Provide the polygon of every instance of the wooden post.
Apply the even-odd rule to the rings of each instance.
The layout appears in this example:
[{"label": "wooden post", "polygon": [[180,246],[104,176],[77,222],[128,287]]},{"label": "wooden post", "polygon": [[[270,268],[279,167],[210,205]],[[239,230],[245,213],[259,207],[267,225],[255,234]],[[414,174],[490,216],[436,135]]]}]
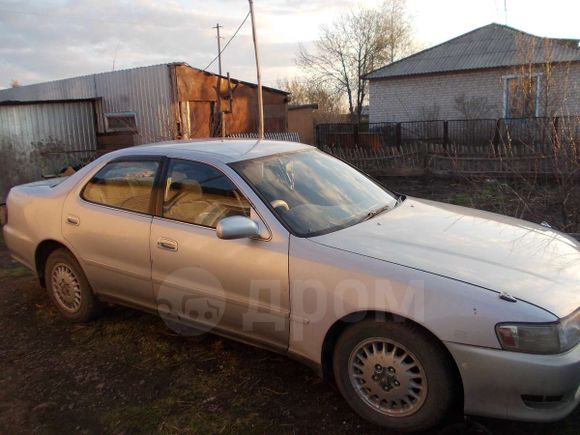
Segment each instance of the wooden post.
[{"label": "wooden post", "polygon": [[252,31],[254,47],[255,54],[256,68],[258,91],[258,139],[264,139],[264,119],[263,100],[261,79],[258,47],[256,30],[254,9],[253,6],[253,0],[248,0],[250,9],[252,27]]}]

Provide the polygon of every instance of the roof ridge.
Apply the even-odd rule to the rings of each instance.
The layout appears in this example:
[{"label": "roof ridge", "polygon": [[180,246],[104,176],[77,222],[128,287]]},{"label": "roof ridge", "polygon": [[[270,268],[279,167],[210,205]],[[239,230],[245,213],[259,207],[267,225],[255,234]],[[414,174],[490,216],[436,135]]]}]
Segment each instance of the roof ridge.
[{"label": "roof ridge", "polygon": [[[22,88],[30,86],[42,85],[52,83],[64,81],[91,77],[114,73],[130,71],[136,70],[163,66],[180,65],[187,65],[187,62],[165,62],[163,63],[158,63],[150,65],[136,66],[120,69],[107,71],[95,72],[91,73],[65,77],[52,80],[48,80],[27,84],[20,85],[18,88]],[[7,88],[5,89],[0,89],[1,91],[13,88]]]},{"label": "roof ridge", "polygon": [[[473,69],[474,62],[466,59],[473,57],[488,55],[488,60],[478,67],[483,68],[490,68],[511,65],[513,60],[498,59],[498,54],[512,52],[519,35],[535,45],[542,46],[552,41],[557,49],[554,53],[553,62],[571,61],[575,62],[580,61],[580,50],[576,40],[544,37],[531,34],[504,24],[492,23],[477,28],[396,61],[375,69],[362,76],[363,79],[370,80],[394,77],[402,75],[414,75],[433,72],[458,71],[462,70]],[[448,54],[447,58],[458,57],[453,66],[443,66],[436,58],[443,57]],[[427,54],[436,49],[437,56]],[[469,36],[481,32],[481,36]],[[488,46],[488,51],[480,52]],[[438,66],[425,66],[430,64]]]},{"label": "roof ridge", "polygon": [[368,73],[363,76],[364,79],[368,79],[368,76],[383,69],[399,63],[405,60],[410,59],[419,55],[425,53],[445,44],[449,43],[455,40],[480,30],[484,28],[499,24],[493,22],[491,23],[477,28],[457,36],[453,38],[440,43],[422,50],[409,56],[403,58],[391,63],[378,68]]}]

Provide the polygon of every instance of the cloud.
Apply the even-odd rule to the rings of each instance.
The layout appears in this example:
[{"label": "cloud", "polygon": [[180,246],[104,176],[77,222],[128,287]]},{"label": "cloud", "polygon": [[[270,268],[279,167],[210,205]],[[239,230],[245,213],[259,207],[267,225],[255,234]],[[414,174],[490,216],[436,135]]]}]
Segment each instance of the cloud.
[{"label": "cloud", "polygon": [[[0,1],[0,88],[8,86],[10,80],[16,79],[23,85],[38,82],[112,70],[114,61],[117,69],[184,60],[194,66],[204,68],[215,56],[217,51],[214,26],[218,21],[223,27],[222,33],[227,40],[245,17],[248,8],[245,0],[212,0],[202,1],[168,0],[135,0],[123,2],[112,0],[23,0],[19,1]],[[274,0],[260,5],[260,52],[264,78],[267,84],[274,84],[277,78],[298,73],[294,65],[294,57],[300,35],[288,38],[272,38],[271,23],[293,10],[295,20],[299,14],[322,10],[323,1]],[[224,72],[229,71],[232,77],[255,81],[255,67],[249,21],[223,55]],[[218,69],[216,64],[210,70]]]}]

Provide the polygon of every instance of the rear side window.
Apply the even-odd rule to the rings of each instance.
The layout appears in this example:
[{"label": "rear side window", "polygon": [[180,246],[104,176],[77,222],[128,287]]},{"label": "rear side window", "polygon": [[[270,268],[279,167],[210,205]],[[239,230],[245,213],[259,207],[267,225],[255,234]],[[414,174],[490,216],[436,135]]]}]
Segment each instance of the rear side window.
[{"label": "rear side window", "polygon": [[149,213],[149,206],[155,178],[160,163],[156,161],[121,161],[110,163],[103,167],[87,184],[82,193],[82,197],[86,200],[95,203],[131,211]]},{"label": "rear side window", "polygon": [[250,204],[237,188],[224,174],[210,166],[200,163],[176,160],[172,160],[169,168],[166,182],[163,206],[163,217],[188,223],[214,228],[221,219],[234,215],[250,216]]}]

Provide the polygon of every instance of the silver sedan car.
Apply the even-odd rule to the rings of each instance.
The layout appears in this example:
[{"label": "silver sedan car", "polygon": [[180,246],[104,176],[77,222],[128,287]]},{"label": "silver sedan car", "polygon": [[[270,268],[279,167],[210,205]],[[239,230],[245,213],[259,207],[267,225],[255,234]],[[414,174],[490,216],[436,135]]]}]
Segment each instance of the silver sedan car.
[{"label": "silver sedan car", "polygon": [[4,228],[5,241],[14,257],[35,272],[61,314],[72,321],[88,321],[99,313],[103,301],[119,303],[160,314],[172,328],[191,326],[288,355],[310,365],[335,384],[353,409],[372,423],[399,430],[421,430],[437,425],[453,406],[462,406],[467,414],[533,421],[552,421],[569,415],[580,399],[580,243],[553,229],[500,215],[410,197],[391,192],[347,164],[306,145],[283,141],[219,141],[173,142],[135,147],[107,154],[66,179],[50,180],[14,187],[7,198],[8,221]]}]

